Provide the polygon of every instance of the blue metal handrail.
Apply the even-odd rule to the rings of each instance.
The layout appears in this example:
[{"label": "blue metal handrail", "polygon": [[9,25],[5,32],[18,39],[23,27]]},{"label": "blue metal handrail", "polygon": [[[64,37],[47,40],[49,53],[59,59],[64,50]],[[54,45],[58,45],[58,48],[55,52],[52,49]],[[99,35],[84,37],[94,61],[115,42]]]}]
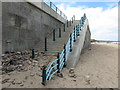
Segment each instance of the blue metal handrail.
[{"label": "blue metal handrail", "polygon": [[61,16],[65,19],[67,20],[67,16],[61,11],[55,6],[57,5],[55,5],[49,0],[44,0],[45,3],[51,8],[55,11]]},{"label": "blue metal handrail", "polygon": [[85,14],[81,19],[80,21],[80,25],[79,23],[76,27],[74,27],[73,31],[70,35],[70,39],[69,37],[67,44],[64,45],[64,48],[60,54],[59,52],[57,58],[50,63],[47,68],[46,70],[46,67],[44,67],[42,75],[42,84],[45,85],[46,85],[46,81],[51,79],[54,74],[59,73],[60,73],[60,72],[63,68],[64,67],[66,66],[66,63],[68,59],[69,54],[72,50],[73,45],[75,41],[80,34],[80,30],[84,23],[86,19],[86,18]]}]

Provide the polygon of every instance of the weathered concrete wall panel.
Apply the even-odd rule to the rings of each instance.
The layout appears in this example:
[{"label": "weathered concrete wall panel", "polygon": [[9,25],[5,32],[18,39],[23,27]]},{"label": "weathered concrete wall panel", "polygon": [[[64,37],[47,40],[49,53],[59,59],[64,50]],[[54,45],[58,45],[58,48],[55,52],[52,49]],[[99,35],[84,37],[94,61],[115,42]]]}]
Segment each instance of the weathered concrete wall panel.
[{"label": "weathered concrete wall panel", "polygon": [[32,5],[28,3],[24,2],[6,2],[2,3],[3,10],[2,8],[3,16],[2,18],[3,24],[2,34],[3,40],[2,39],[3,45],[3,52],[8,51],[19,51],[31,48],[39,41],[43,41],[45,36],[54,29],[56,29],[58,33],[58,29],[57,28],[61,27],[63,23],[46,13]]},{"label": "weathered concrete wall panel", "polygon": [[87,28],[85,39],[83,47],[83,50],[89,47],[91,42],[91,35],[90,30],[88,25]]}]

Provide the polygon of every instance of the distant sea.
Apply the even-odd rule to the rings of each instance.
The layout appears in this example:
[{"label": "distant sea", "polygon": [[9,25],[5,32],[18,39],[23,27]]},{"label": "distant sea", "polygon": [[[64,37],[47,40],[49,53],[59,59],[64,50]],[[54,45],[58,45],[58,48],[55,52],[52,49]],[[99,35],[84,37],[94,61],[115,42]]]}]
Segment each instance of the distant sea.
[{"label": "distant sea", "polygon": [[109,43],[120,44],[120,42],[111,42]]}]

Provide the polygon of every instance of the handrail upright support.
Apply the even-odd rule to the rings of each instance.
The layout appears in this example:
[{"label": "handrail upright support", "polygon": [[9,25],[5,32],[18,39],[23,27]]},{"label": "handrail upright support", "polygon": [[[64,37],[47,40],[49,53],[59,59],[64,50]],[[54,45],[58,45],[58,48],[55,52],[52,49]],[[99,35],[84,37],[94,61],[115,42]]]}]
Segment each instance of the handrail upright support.
[{"label": "handrail upright support", "polygon": [[70,21],[70,27],[71,25],[71,19]]},{"label": "handrail upright support", "polygon": [[64,44],[64,66],[62,67],[66,67],[66,44]]},{"label": "handrail upright support", "polygon": [[72,24],[73,22],[73,16],[72,18]]},{"label": "handrail upright support", "polygon": [[59,28],[59,38],[61,38],[61,28]]},{"label": "handrail upright support", "polygon": [[47,38],[45,36],[45,51],[47,51]]},{"label": "handrail upright support", "polygon": [[58,64],[57,67],[58,70],[57,73],[60,73],[60,57],[58,52],[57,59],[58,57],[57,64]]},{"label": "handrail upright support", "polygon": [[75,36],[75,32],[76,34],[75,30],[75,26],[74,28],[74,42],[76,41],[75,38],[76,40]]},{"label": "handrail upright support", "polygon": [[55,28],[53,31],[53,41],[55,41]]},{"label": "handrail upright support", "polygon": [[50,9],[52,6],[52,2],[50,2]]},{"label": "handrail upright support", "polygon": [[66,30],[65,31],[66,28],[65,27],[66,25],[64,23],[64,33]]},{"label": "handrail upright support", "polygon": [[68,26],[68,19],[67,21],[67,28]]},{"label": "handrail upright support", "polygon": [[72,50],[72,32],[70,35],[70,53]]},{"label": "handrail upright support", "polygon": [[46,83],[46,66],[43,66],[42,77],[42,83],[45,87]]},{"label": "handrail upright support", "polygon": [[32,50],[32,59],[36,58],[35,57],[35,52],[33,48]]}]

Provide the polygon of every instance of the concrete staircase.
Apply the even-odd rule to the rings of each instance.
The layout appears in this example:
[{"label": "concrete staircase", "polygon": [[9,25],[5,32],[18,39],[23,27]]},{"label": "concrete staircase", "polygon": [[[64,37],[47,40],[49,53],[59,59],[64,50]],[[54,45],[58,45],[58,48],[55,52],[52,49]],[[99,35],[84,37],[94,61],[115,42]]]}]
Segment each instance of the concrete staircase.
[{"label": "concrete staircase", "polygon": [[[72,22],[70,27],[70,25],[67,27],[66,28],[65,33],[62,29],[61,32],[62,30],[61,37],[60,37],[56,34],[56,37],[54,42],[53,39],[52,35],[53,35],[52,33],[48,39],[47,37],[47,51],[45,51],[45,42],[44,41],[42,42],[40,41],[35,47],[35,49],[41,51],[39,52],[43,52],[47,55],[54,55],[52,54],[56,55],[59,51],[60,53],[62,49],[63,51],[64,44],[66,44],[69,38],[70,34],[73,30],[74,26],[75,26],[80,23],[79,22],[77,19],[75,22],[74,20],[73,24]],[[57,33],[59,32],[55,32]]]}]

